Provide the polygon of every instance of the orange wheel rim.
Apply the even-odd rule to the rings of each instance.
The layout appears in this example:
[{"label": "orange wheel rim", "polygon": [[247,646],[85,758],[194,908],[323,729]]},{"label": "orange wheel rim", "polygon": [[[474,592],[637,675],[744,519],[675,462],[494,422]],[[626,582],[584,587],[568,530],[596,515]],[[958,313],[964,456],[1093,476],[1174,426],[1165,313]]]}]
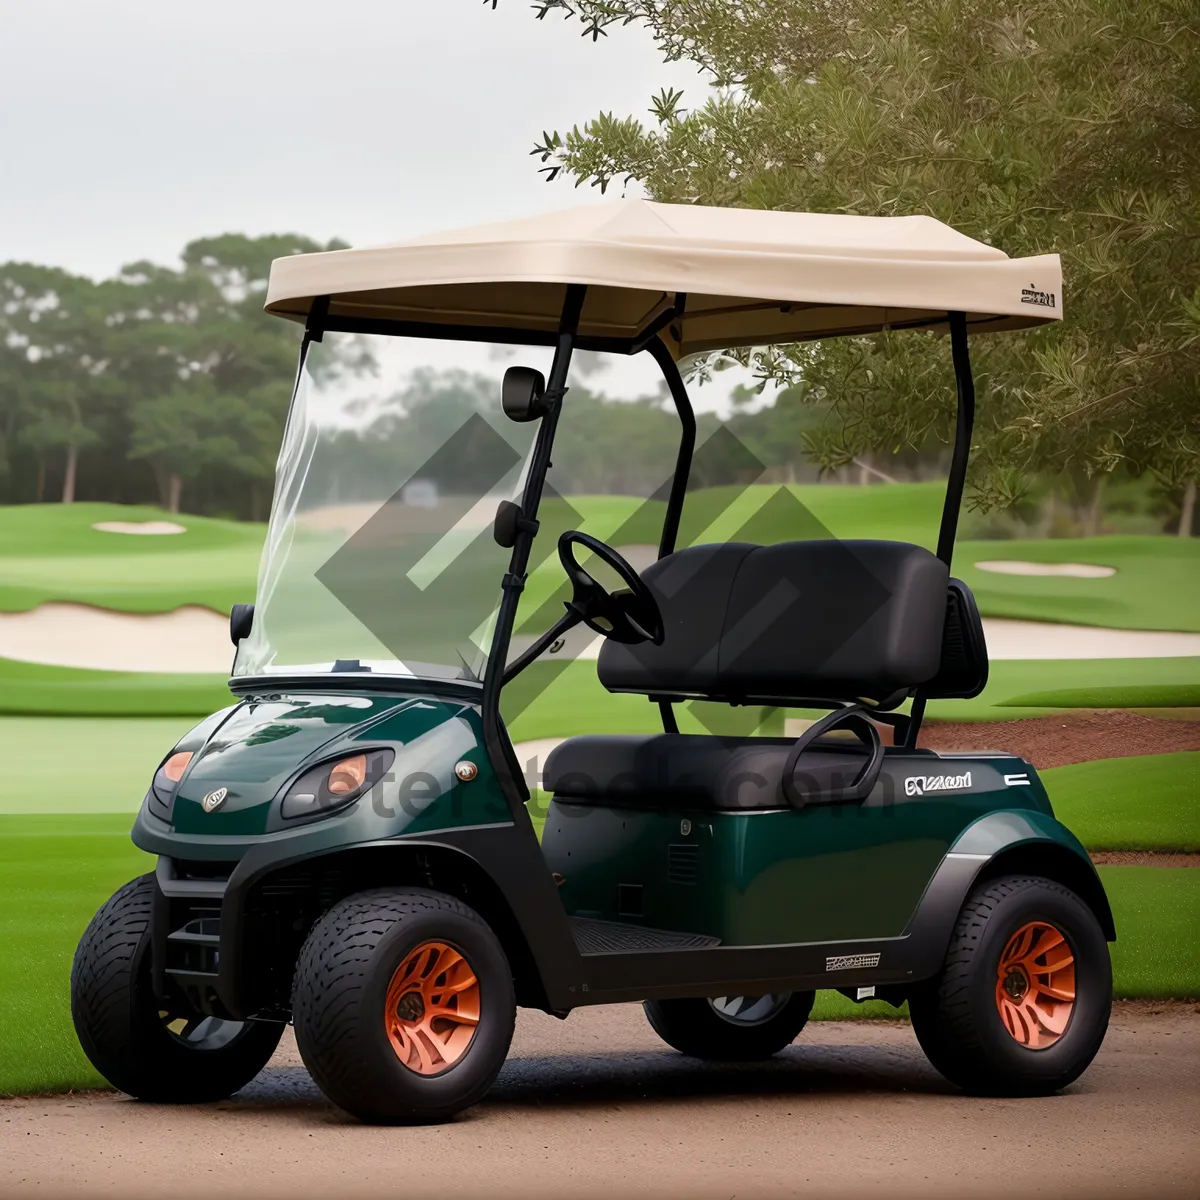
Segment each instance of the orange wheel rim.
[{"label": "orange wheel rim", "polygon": [[397,967],[388,985],[385,1008],[385,1026],[388,1038],[399,1060],[409,1069],[421,1075],[437,1075],[450,1068],[465,1054],[473,1039],[480,1017],[480,987],[476,975],[463,955],[446,943],[424,942],[412,950]]},{"label": "orange wheel rim", "polygon": [[995,999],[1001,1019],[1010,1035],[1022,1045],[1035,1050],[1049,1048],[1061,1038],[1070,1020],[1076,996],[1074,955],[1064,935],[1049,923],[1035,921],[1022,926],[1009,939],[998,963]]}]

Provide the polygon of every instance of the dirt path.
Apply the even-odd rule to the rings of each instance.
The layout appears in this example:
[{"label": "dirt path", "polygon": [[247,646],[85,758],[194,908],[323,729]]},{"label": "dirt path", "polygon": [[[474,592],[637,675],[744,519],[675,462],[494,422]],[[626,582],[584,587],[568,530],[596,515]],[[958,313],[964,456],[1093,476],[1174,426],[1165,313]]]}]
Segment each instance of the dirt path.
[{"label": "dirt path", "polygon": [[1200,720],[1158,718],[1120,710],[1090,710],[1003,722],[926,722],[922,728],[918,744],[942,751],[989,749],[1010,751],[1041,769],[1101,759],[1200,750]]},{"label": "dirt path", "polygon": [[659,1044],[636,1005],[576,1011],[566,1022],[522,1012],[510,1060],[487,1101],[452,1124],[426,1128],[373,1128],[355,1124],[324,1103],[288,1044],[260,1079],[229,1103],[196,1109],[150,1107],[105,1093],[0,1102],[0,1193],[7,1197],[92,1195],[121,1197],[330,1196],[583,1198],[662,1197],[888,1196],[1086,1197],[1195,1196],[1200,1170],[1200,1005],[1177,1006],[1157,1015],[1142,1008],[1118,1010],[1097,1063],[1067,1094],[1043,1100],[978,1100],[956,1093],[927,1066],[907,1025],[868,1022],[814,1024],[785,1055],[767,1063],[724,1068],[686,1060]]}]

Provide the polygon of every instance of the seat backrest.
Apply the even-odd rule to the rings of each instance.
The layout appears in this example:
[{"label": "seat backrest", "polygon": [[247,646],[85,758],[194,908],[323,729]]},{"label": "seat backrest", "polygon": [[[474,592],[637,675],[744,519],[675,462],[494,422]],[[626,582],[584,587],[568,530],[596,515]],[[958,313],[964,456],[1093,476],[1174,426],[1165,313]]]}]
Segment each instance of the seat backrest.
[{"label": "seat backrest", "polygon": [[968,586],[960,580],[950,579],[940,664],[936,675],[921,687],[921,693],[928,699],[971,698],[980,694],[988,682],[989,664],[982,622],[975,599]]},{"label": "seat backrest", "polygon": [[695,546],[670,555],[647,568],[641,576],[660,604],[667,633],[661,645],[629,646],[606,640],[600,653],[597,673],[609,690],[664,696],[695,696],[734,703],[867,699],[881,707],[893,707],[915,688],[935,678],[941,664],[947,609],[948,567],[927,550],[907,543],[826,539],[761,546],[737,543]]}]

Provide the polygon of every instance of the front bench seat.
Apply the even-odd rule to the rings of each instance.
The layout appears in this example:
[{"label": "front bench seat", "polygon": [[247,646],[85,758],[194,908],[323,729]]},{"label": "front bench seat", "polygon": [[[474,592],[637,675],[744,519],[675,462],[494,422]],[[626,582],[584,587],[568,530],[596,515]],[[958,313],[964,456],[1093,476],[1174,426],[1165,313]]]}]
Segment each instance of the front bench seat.
[{"label": "front bench seat", "polygon": [[[558,803],[675,810],[748,811],[785,808],[790,805],[782,789],[783,772],[795,739],[764,737],[729,737],[664,733],[647,735],[580,736],[561,743],[547,758],[543,784]],[[812,801],[844,788],[861,770],[868,750],[850,741],[844,747],[824,741],[807,750],[795,774],[797,789]]]},{"label": "front bench seat", "polygon": [[[636,692],[667,701],[694,698],[740,704],[842,705],[862,702],[880,712],[897,706],[919,686],[924,696],[977,696],[987,681],[987,657],[979,615],[970,591],[929,550],[902,542],[828,540],[758,546],[742,543],[696,546],[666,556],[641,573],[661,607],[666,633],[661,646],[604,642],[598,660],[599,679],[612,692]],[[559,801],[634,807],[694,807],[737,811],[787,806],[781,778],[796,739],[669,734],[584,736],[562,742],[547,760],[544,786]],[[865,764],[866,745],[827,737],[811,744],[797,761],[791,782],[807,803],[839,793]]]}]

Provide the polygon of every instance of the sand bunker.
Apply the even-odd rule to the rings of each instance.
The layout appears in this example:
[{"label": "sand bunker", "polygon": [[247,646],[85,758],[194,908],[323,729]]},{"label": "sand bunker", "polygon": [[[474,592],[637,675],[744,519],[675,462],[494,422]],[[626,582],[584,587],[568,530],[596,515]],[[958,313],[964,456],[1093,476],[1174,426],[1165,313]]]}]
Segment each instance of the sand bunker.
[{"label": "sand bunker", "polygon": [[107,521],[92,524],[92,528],[98,531],[121,534],[144,535],[167,535],[182,534],[188,531],[185,527],[176,523],[167,521],[126,522],[122,521]]},{"label": "sand bunker", "polygon": [[994,618],[983,621],[990,660],[1019,659],[1086,659],[1164,657],[1187,657],[1200,655],[1200,634],[1163,631],[1124,630]]},{"label": "sand bunker", "polygon": [[1045,563],[1017,560],[989,560],[975,563],[976,568],[987,572],[1025,576],[1062,576],[1082,578],[1106,578],[1115,575],[1116,569],[1109,566],[1074,563]]},{"label": "sand bunker", "polygon": [[0,657],[51,665],[106,670],[182,673],[228,672],[233,658],[227,618],[209,609],[190,605],[164,614],[128,614],[68,603],[48,603],[23,613],[0,613]]},{"label": "sand bunker", "polygon": [[[232,657],[227,617],[205,608],[190,605],[165,614],[129,614],[69,603],[49,603],[25,613],[0,613],[0,658],[78,668],[175,673],[228,673]],[[1074,659],[1200,656],[1200,633],[1121,630],[1004,619],[984,620],[990,659]],[[582,626],[567,635],[556,653],[545,655],[548,662],[575,659],[595,661],[604,640]],[[530,634],[513,638],[513,651],[519,653],[534,641]]]}]

